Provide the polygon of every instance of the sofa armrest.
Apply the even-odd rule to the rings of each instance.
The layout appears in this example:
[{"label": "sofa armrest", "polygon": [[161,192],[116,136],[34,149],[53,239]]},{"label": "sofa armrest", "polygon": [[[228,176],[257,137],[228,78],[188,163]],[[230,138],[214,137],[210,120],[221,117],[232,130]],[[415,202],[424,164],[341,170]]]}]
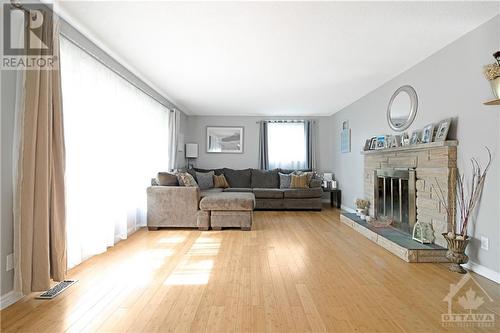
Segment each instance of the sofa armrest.
[{"label": "sofa armrest", "polygon": [[197,214],[200,197],[200,190],[196,187],[172,186],[152,186],[147,188],[147,225],[153,227],[196,227]]}]

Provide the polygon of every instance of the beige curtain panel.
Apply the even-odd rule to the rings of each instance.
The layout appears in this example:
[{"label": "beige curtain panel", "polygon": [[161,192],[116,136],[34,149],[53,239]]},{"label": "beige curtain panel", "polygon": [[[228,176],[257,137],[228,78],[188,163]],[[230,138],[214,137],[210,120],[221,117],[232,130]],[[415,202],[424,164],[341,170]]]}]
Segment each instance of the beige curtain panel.
[{"label": "beige curtain panel", "polygon": [[52,17],[52,13],[45,10],[43,24],[40,28],[42,42],[52,49],[56,61],[52,70],[42,69],[31,69],[24,72],[24,83],[20,98],[18,117],[18,153],[14,217],[15,221],[14,237],[15,255],[15,288],[25,294],[50,288],[51,280],[59,281],[65,278],[66,270],[65,189],[64,179],[65,169],[65,151],[63,127],[61,85],[59,67],[59,36],[57,19]]}]

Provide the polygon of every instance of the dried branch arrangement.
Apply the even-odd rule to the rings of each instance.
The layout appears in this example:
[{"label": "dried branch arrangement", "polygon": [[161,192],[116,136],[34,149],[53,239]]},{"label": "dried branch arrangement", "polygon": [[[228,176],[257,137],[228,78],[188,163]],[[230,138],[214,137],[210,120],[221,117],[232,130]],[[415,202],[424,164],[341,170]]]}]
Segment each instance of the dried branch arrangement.
[{"label": "dried branch arrangement", "polygon": [[[458,222],[458,229],[456,223],[452,224],[453,231],[447,235],[451,238],[467,238],[467,228],[475,209],[480,201],[481,196],[484,186],[486,176],[492,161],[491,152],[489,148],[485,147],[488,153],[488,162],[484,170],[476,158],[471,158],[472,173],[472,177],[469,184],[465,179],[465,175],[457,171],[457,208],[460,213],[460,219]],[[436,179],[438,197],[441,203],[446,210],[449,216],[454,213],[450,209],[444,193],[440,185]],[[455,235],[456,230],[459,229],[459,234]]]}]

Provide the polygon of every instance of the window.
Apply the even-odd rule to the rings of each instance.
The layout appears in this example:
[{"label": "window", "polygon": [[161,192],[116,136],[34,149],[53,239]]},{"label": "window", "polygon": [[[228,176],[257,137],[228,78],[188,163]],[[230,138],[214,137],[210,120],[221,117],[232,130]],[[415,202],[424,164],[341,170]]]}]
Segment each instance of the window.
[{"label": "window", "polygon": [[269,122],[267,125],[267,136],[269,167],[269,169],[281,168],[286,169],[304,169],[308,168],[307,155],[307,139],[305,122]]},{"label": "window", "polygon": [[146,189],[151,179],[157,172],[168,168],[169,134],[168,123],[171,112],[165,107],[135,87],[66,39],[61,37],[61,68],[66,148],[67,221],[68,266],[73,267],[90,256],[101,253],[141,225],[145,225],[146,197]]}]

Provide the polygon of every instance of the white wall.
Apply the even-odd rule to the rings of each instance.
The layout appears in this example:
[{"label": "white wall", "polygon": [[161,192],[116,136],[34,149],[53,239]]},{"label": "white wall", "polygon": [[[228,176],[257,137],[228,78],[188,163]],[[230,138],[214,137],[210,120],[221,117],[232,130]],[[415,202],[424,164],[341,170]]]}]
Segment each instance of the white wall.
[{"label": "white wall", "polygon": [[[455,127],[450,136],[459,140],[458,155],[459,169],[468,170],[469,166],[468,162],[471,157],[477,157],[484,161],[487,156],[483,147],[488,146],[494,154],[494,161],[485,186],[476,226],[473,233],[474,239],[469,249],[471,261],[500,273],[500,229],[500,196],[499,189],[500,167],[500,145],[499,141],[500,107],[484,106],[483,102],[493,98],[490,85],[481,72],[483,66],[494,61],[492,53],[500,49],[500,16],[496,17],[438,52],[332,116],[333,137],[336,143],[333,150],[333,169],[343,190],[343,204],[352,209],[354,198],[363,196],[363,157],[360,153],[366,139],[376,135],[392,133],[386,121],[386,108],[392,93],[399,87],[406,84],[413,85],[418,95],[419,108],[415,121],[408,131],[421,128],[428,124],[450,117],[456,117]],[[339,139],[343,120],[349,120],[352,131],[352,152],[347,154],[340,153]],[[480,250],[479,236],[488,236],[490,245],[489,251]]]},{"label": "white wall", "polygon": [[[290,117],[276,117],[270,118],[246,116],[190,116],[188,124],[188,135],[185,142],[199,143],[199,157],[194,164],[201,168],[214,168],[225,167],[237,169],[254,168],[259,168],[259,126],[258,121],[264,119],[285,119]],[[206,126],[244,126],[244,145],[242,154],[215,154],[206,152]],[[332,145],[330,123],[331,117],[310,117],[306,119],[316,120],[318,136],[317,162],[319,171],[331,171],[331,155]],[[295,117],[292,119],[305,119],[300,117]]]}]

